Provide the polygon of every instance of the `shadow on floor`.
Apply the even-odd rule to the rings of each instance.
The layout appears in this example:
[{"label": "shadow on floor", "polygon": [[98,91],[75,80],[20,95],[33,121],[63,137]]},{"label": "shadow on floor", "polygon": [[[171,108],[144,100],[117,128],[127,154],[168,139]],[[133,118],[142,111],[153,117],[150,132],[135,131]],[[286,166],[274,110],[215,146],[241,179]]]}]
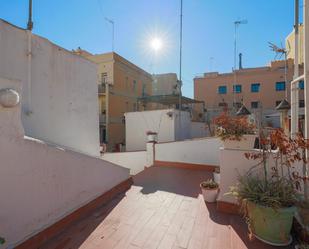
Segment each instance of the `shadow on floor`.
[{"label": "shadow on floor", "polygon": [[125,193],[123,193],[118,195],[106,204],[101,206],[94,211],[96,212],[91,213],[87,216],[81,219],[70,226],[64,231],[47,242],[38,249],[78,249],[83,243],[96,229],[102,222],[112,211],[125,196]]},{"label": "shadow on floor", "polygon": [[257,239],[253,237],[250,239],[249,231],[248,230],[247,225],[244,218],[239,214],[240,215],[233,215],[220,212],[217,211],[216,204],[214,203],[205,203],[206,206],[209,212],[209,215],[210,219],[217,223],[222,225],[226,225],[230,226],[233,231],[234,235],[231,236],[235,236],[235,239],[231,241],[235,243],[236,244],[240,242],[236,240],[241,240],[242,243],[249,249],[261,249],[259,248],[268,249],[280,248],[285,249],[291,249],[295,247],[293,245],[285,247],[277,247],[271,246],[261,242]]},{"label": "shadow on floor", "polygon": [[212,173],[205,170],[195,170],[183,169],[154,166],[147,169],[133,177],[134,185],[142,187],[141,193],[145,194],[149,194],[153,193],[157,191],[164,191],[186,196],[197,198],[200,193],[199,183],[207,179],[213,178]]}]

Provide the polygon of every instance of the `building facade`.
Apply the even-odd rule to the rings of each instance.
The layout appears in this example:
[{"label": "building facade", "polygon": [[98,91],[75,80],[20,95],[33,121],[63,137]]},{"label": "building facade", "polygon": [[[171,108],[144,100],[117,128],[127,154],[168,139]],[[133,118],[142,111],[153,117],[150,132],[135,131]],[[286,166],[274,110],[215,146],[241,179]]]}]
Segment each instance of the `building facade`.
[{"label": "building facade", "polygon": [[[287,58],[290,59],[294,59],[295,53],[295,43],[294,45],[295,39],[295,34],[294,29],[286,38],[286,48],[288,52],[287,54]],[[303,42],[304,38],[303,33],[303,26],[301,23],[299,26],[299,34],[298,47],[299,57],[298,61],[300,65],[304,63]]]},{"label": "building facade", "polygon": [[177,95],[179,94],[179,90],[177,74],[175,73],[166,73],[164,74],[154,74],[153,77],[153,87],[152,94],[155,95],[173,95],[171,94]]},{"label": "building facade", "polygon": [[151,95],[152,91],[152,77],[150,74],[114,52],[93,55],[81,49],[78,49],[74,52],[94,62],[98,65],[98,71],[97,75],[98,79],[98,87],[100,118],[100,143],[106,143],[109,151],[119,151],[121,146],[125,144],[125,124],[124,113],[129,112],[136,111],[142,107],[138,105],[137,98],[142,96]]},{"label": "building facade", "polygon": [[[194,78],[194,95],[195,99],[205,101],[205,106],[208,112],[212,112],[214,113],[222,111],[223,108],[234,109],[239,108],[242,103],[252,112],[259,110],[263,110],[264,114],[269,114],[274,113],[277,105],[285,98],[290,102],[290,82],[293,77],[293,60],[289,59],[287,62],[287,82],[285,82],[285,61],[272,61],[269,66],[236,70],[236,82],[234,72],[221,74],[217,72],[205,73],[203,76]],[[300,101],[299,106],[303,108],[304,102],[303,91],[304,85],[302,82],[300,85]]]}]

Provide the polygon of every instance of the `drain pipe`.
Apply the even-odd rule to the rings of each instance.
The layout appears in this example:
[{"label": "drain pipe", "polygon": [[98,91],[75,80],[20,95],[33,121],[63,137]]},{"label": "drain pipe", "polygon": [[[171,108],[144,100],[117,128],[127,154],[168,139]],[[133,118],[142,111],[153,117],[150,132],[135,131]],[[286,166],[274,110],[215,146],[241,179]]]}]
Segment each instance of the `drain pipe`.
[{"label": "drain pipe", "polygon": [[[293,138],[299,131],[299,121],[298,123],[299,117],[299,87],[299,83],[298,81],[293,84],[291,84],[291,137]],[[294,75],[293,80],[297,79],[299,75],[299,22],[299,0],[295,0],[295,14],[294,19],[295,17],[294,26]]]},{"label": "drain pipe", "polygon": [[28,116],[32,114],[32,83],[31,85],[32,77],[32,73],[31,75],[32,67],[32,31],[33,27],[32,14],[32,0],[29,0],[29,11],[27,27],[27,32],[26,30],[27,36],[27,82],[28,102],[28,106],[26,111],[26,115],[28,115]]}]

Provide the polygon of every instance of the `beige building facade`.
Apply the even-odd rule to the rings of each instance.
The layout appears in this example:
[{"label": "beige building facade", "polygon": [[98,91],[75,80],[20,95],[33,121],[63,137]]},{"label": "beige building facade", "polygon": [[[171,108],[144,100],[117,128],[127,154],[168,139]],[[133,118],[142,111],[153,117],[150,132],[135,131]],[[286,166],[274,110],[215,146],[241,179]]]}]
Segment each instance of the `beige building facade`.
[{"label": "beige building facade", "polygon": [[164,74],[154,74],[153,77],[153,89],[152,91],[153,95],[178,95],[179,93],[179,88],[177,74],[175,73],[166,73]]},{"label": "beige building facade", "polygon": [[[195,99],[205,101],[205,106],[208,112],[219,112],[223,110],[223,108],[236,109],[243,103],[252,113],[259,109],[264,111],[267,114],[274,112],[277,105],[287,96],[287,99],[290,103],[290,82],[293,77],[293,60],[289,59],[287,62],[287,82],[285,82],[285,61],[272,61],[269,66],[263,67],[241,69],[236,71],[236,85],[235,82],[235,76],[233,72],[220,74],[219,72],[205,73],[203,76],[194,78],[194,95]],[[303,91],[303,82],[300,85],[300,107],[303,107],[304,102]]]},{"label": "beige building facade", "polygon": [[[287,54],[287,58],[290,59],[294,59],[295,49],[295,34],[294,29],[286,38],[286,48],[288,52]],[[303,43],[304,38],[303,33],[303,26],[301,23],[299,26],[299,37],[298,44],[299,60],[298,60],[300,65],[304,63]]]},{"label": "beige building facade", "polygon": [[98,64],[98,91],[99,99],[100,121],[100,143],[106,143],[109,151],[119,151],[124,149],[120,148],[125,144],[125,124],[124,113],[131,112],[143,109],[143,107],[139,106],[137,101],[138,97],[146,96],[152,94],[152,76],[150,74],[114,52],[93,55],[83,50],[79,49],[75,51],[75,52]]}]

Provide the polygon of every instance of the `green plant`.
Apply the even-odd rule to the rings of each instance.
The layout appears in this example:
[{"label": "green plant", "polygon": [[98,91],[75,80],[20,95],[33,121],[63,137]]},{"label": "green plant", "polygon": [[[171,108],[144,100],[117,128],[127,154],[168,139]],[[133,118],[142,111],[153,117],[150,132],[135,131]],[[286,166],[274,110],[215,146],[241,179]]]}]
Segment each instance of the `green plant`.
[{"label": "green plant", "polygon": [[240,141],[243,135],[248,134],[254,134],[255,130],[255,126],[249,122],[247,118],[245,117],[235,116],[230,116],[225,112],[224,111],[221,115],[214,119],[214,123],[216,126],[216,135],[221,138],[221,140],[225,141],[226,140],[235,140]]},{"label": "green plant", "polygon": [[298,245],[298,249],[309,249],[309,244],[305,243],[302,243]]},{"label": "green plant", "polygon": [[220,173],[220,167],[215,167],[214,172],[218,174]]},{"label": "green plant", "polygon": [[209,180],[203,181],[200,185],[201,187],[205,189],[215,189],[219,187],[218,183],[214,182],[212,179],[207,179]]},{"label": "green plant", "polygon": [[[295,205],[299,199],[299,195],[297,189],[300,185],[297,178],[293,172],[291,172],[292,166],[295,162],[304,160],[303,159],[300,148],[299,137],[296,139],[291,139],[286,135],[282,129],[276,129],[269,134],[269,136],[260,135],[260,150],[250,153],[245,153],[245,157],[248,159],[259,160],[259,162],[248,171],[246,175],[239,177],[239,182],[236,186],[232,187],[229,193],[235,196],[241,201],[248,200],[261,205],[274,208],[289,207]],[[270,168],[268,165],[270,159],[274,159],[275,166]]]},{"label": "green plant", "polygon": [[292,182],[284,178],[276,180],[269,179],[266,183],[263,178],[256,176],[252,175],[248,175],[239,177],[239,183],[235,186],[231,187],[229,194],[231,194],[237,198],[241,203],[241,204],[246,205],[246,202],[249,201],[263,206],[270,207],[275,209],[294,206],[298,199],[298,195],[296,191]]},{"label": "green plant", "polygon": [[4,244],[5,243],[5,239],[1,237],[0,238],[0,245]]}]

